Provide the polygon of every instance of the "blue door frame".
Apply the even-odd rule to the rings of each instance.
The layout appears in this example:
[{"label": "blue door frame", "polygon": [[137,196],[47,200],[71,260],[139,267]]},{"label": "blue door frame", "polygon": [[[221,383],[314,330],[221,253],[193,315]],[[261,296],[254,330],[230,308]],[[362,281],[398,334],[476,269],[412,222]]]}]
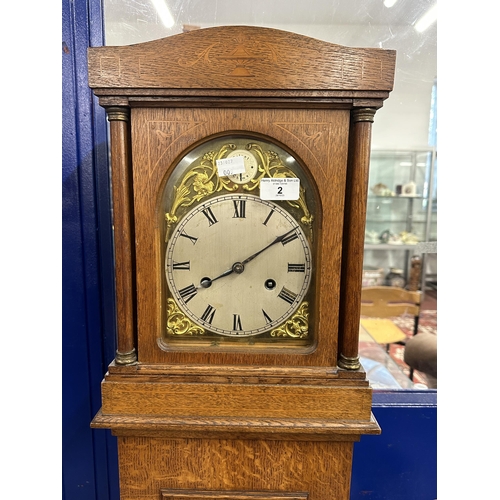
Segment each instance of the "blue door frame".
[{"label": "blue door frame", "polygon": [[94,432],[89,428],[90,421],[100,406],[100,383],[114,352],[114,334],[113,271],[107,152],[107,132],[105,114],[92,97],[87,81],[86,54],[88,45],[103,45],[101,0],[77,1],[63,0],[62,19],[62,128],[63,134],[62,167],[62,293],[63,403],[62,426],[63,500],[119,500],[116,441],[108,431]]},{"label": "blue door frame", "polygon": [[[114,355],[115,318],[110,196],[108,172],[107,129],[105,114],[88,88],[86,47],[103,45],[103,24],[101,0],[63,0],[62,19],[62,93],[63,117],[62,182],[63,260],[62,264],[63,338],[62,492],[64,500],[119,500],[116,439],[107,431],[90,429],[91,420],[100,407],[100,383]],[[351,500],[432,500],[437,498],[436,458],[437,408],[437,395],[435,391],[374,393],[374,414],[382,428],[382,436],[363,436],[355,445],[351,495]]]}]

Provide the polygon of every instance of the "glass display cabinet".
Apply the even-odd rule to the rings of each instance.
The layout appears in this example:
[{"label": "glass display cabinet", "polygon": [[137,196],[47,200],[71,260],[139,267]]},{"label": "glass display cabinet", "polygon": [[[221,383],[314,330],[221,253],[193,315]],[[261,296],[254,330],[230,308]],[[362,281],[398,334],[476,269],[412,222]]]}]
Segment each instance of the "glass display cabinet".
[{"label": "glass display cabinet", "polygon": [[[406,282],[408,278],[411,257],[417,253],[422,253],[420,243],[437,242],[437,198],[436,189],[437,155],[434,149],[413,151],[372,151],[370,166],[365,239],[364,268],[371,273],[379,273],[379,284],[385,284],[385,277],[392,270],[401,270]],[[434,267],[424,254],[423,264],[422,289],[437,282],[437,277]]]}]

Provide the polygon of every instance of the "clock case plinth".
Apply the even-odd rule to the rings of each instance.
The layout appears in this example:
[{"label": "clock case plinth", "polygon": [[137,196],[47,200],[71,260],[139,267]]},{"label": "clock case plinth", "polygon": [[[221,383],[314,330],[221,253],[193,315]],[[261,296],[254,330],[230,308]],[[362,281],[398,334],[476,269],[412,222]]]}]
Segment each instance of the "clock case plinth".
[{"label": "clock case plinth", "polygon": [[[388,50],[349,48],[274,29],[233,26],[205,29],[128,47],[89,48],[89,84],[107,112],[110,128],[116,277],[117,353],[102,383],[102,408],[90,424],[95,428],[110,428],[119,440],[121,499],[143,498],[240,499],[331,498],[348,499],[353,444],[361,435],[381,432],[371,413],[371,389],[359,362],[358,340],[363,251],[371,130],[374,114],[392,90],[396,52]],[[235,132],[270,138],[298,153],[316,187],[319,200],[316,305],[314,318],[315,348],[308,354],[195,350],[165,351],[158,347],[158,333],[162,326],[161,300],[164,287],[156,200],[179,156],[205,138]]]}]

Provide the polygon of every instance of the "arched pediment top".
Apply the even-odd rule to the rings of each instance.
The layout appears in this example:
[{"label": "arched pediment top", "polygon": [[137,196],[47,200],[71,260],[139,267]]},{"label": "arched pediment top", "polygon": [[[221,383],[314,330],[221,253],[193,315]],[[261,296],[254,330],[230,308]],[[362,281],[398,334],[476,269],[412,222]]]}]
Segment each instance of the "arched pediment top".
[{"label": "arched pediment top", "polygon": [[391,91],[393,86],[396,52],[392,50],[372,48],[352,48],[330,43],[298,34],[270,28],[246,26],[223,26],[196,30],[152,41],[126,46],[93,47],[88,49],[89,73],[89,86],[95,89],[216,89],[320,91]]}]

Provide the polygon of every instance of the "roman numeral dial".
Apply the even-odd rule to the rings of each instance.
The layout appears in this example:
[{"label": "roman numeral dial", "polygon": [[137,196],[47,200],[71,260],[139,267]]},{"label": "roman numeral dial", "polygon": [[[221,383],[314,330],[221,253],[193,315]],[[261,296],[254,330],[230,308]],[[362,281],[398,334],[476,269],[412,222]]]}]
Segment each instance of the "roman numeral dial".
[{"label": "roman numeral dial", "polygon": [[306,268],[306,265],[304,264],[292,264],[288,263],[288,272],[305,272]]},{"label": "roman numeral dial", "polygon": [[217,223],[218,221],[215,216],[213,212],[211,207],[208,207],[204,209],[203,208],[202,212],[208,220],[209,224],[209,226],[211,226]]},{"label": "roman numeral dial", "polygon": [[297,294],[283,287],[279,294],[278,295],[279,298],[290,304],[293,304],[297,297]]},{"label": "roman numeral dial", "polygon": [[246,208],[246,200],[240,200],[233,200],[234,208],[234,213],[233,217],[236,218],[245,218]]},{"label": "roman numeral dial", "polygon": [[211,324],[214,318],[215,313],[216,309],[209,304],[205,310],[201,317],[202,320]]},{"label": "roman numeral dial", "polygon": [[190,270],[190,262],[188,261],[184,262],[173,262],[172,267],[175,270]]},{"label": "roman numeral dial", "polygon": [[299,222],[281,206],[251,194],[234,193],[221,195],[211,198],[188,210],[172,230],[166,249],[165,268],[169,295],[175,302],[180,314],[210,335],[238,338],[267,334],[284,324],[308,298],[312,274],[312,258],[309,242]]},{"label": "roman numeral dial", "polygon": [[196,287],[192,284],[191,284],[187,286],[178,291],[178,292],[180,296],[186,304],[193,298],[196,296],[197,292]]}]

